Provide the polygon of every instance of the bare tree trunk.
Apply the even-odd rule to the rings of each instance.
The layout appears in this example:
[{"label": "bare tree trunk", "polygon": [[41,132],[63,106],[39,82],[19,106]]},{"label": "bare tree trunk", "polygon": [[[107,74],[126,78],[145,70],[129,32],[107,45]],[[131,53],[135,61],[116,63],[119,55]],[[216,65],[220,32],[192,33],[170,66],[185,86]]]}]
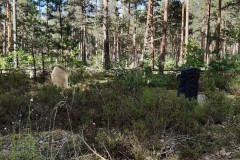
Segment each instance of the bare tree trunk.
[{"label": "bare tree trunk", "polygon": [[17,1],[13,0],[13,41],[14,55],[14,67],[15,69],[18,68],[18,56],[16,50],[16,35],[17,37],[16,28],[16,2]]},{"label": "bare tree trunk", "polygon": [[162,39],[160,49],[159,64],[159,72],[162,73],[163,73],[164,68],[165,56],[166,48],[165,50],[166,44],[166,39],[167,29],[167,25],[168,9],[168,0],[165,0],[164,15],[163,24],[162,35]]},{"label": "bare tree trunk", "polygon": [[81,33],[81,37],[82,41],[81,44],[82,60],[85,65],[87,63],[86,52],[86,15],[85,6],[85,2],[83,2],[81,3],[82,11],[82,18]]},{"label": "bare tree trunk", "polygon": [[185,15],[184,17],[185,13],[185,5],[183,1],[182,4],[182,15],[181,30],[181,40],[180,49],[179,60],[179,64],[182,65],[183,63],[183,59],[184,45],[183,47],[184,43],[184,21],[185,17],[184,19]]},{"label": "bare tree trunk", "polygon": [[4,5],[5,9],[4,21],[3,26],[3,55],[6,55],[7,51],[6,52],[7,47],[6,42],[6,33],[7,19],[7,13],[6,4]]},{"label": "bare tree trunk", "polygon": [[108,70],[109,68],[110,70],[110,61],[109,46],[109,40],[108,25],[108,0],[103,0],[103,25],[104,41],[104,68]]},{"label": "bare tree trunk", "polygon": [[61,59],[63,63],[63,34],[62,19],[62,0],[60,0],[59,10],[60,18],[59,16],[60,30],[60,35],[61,47],[60,45],[61,48],[60,49]]},{"label": "bare tree trunk", "polygon": [[153,9],[153,0],[150,0],[150,4],[149,2],[150,8],[150,38],[151,36],[150,40],[151,52],[151,59],[152,67],[154,70],[154,58],[155,60],[154,55],[154,24]]},{"label": "bare tree trunk", "polygon": [[114,51],[115,59],[118,63],[119,59],[119,56],[118,43],[119,38],[118,33],[118,25],[119,21],[118,12],[118,3],[117,5],[118,1],[119,0],[116,0],[115,3],[115,13],[116,19],[114,29]]},{"label": "bare tree trunk", "polygon": [[211,44],[210,39],[210,27],[211,13],[211,0],[207,0],[208,16],[207,26],[206,33],[206,57],[205,57],[207,64],[209,63],[209,59],[210,47],[210,42]]},{"label": "bare tree trunk", "polygon": [[[126,39],[127,45],[127,53],[131,52],[130,51],[130,46],[129,48],[130,42],[129,44],[130,30],[130,18],[128,20],[127,33],[127,41]],[[128,14],[130,17],[131,12],[130,13],[131,9],[131,5],[129,2],[128,7]],[[126,55],[127,61],[128,63],[129,59],[128,57],[127,59],[128,56],[131,57],[128,55]]]},{"label": "bare tree trunk", "polygon": [[[2,32],[3,30],[2,30],[2,23],[0,23],[0,44],[2,43],[3,40],[3,32]],[[2,13],[2,4],[0,4],[0,13]],[[0,16],[0,22],[2,22],[3,19],[2,16]],[[0,15],[1,15],[1,14]]]},{"label": "bare tree trunk", "polygon": [[150,4],[152,0],[148,0],[148,8],[147,17],[147,21],[145,25],[145,26],[144,41],[142,53],[140,58],[140,62],[141,64],[140,65],[144,66],[144,58],[146,54],[147,46],[148,32],[149,28],[149,24],[150,10]]},{"label": "bare tree trunk", "polygon": [[8,41],[7,52],[10,52],[11,46],[11,16],[10,18],[11,14],[11,7],[9,2],[7,0],[6,4],[7,12],[7,18],[8,32]]},{"label": "bare tree trunk", "polygon": [[133,31],[133,35],[132,39],[133,43],[133,47],[132,60],[133,67],[135,68],[137,63],[136,47],[136,35],[137,25],[136,27],[137,23],[137,5],[135,2],[134,6],[135,10],[134,8],[134,18]]},{"label": "bare tree trunk", "polygon": [[[123,44],[124,40],[123,31],[123,27],[121,27],[119,38],[119,58],[121,61],[122,57],[124,57]],[[122,19],[125,19],[125,15],[124,17],[125,13],[125,8],[123,4],[122,0],[121,1],[120,5],[121,3],[122,12]]]},{"label": "bare tree trunk", "polygon": [[[34,51],[34,44],[33,40],[34,42],[34,38],[33,36],[32,42],[31,51],[33,62],[33,69],[34,77],[33,77],[35,81],[37,77],[36,68],[36,61]],[[34,34],[34,33],[33,32],[33,34]]]},{"label": "bare tree trunk", "polygon": [[185,0],[186,4],[186,16],[185,31],[185,44],[186,46],[185,51],[187,54],[188,50],[187,49],[189,37],[189,0]]},{"label": "bare tree trunk", "polygon": [[216,50],[216,55],[217,59],[218,59],[222,58],[220,56],[220,51],[221,53],[220,48],[220,44],[221,34],[220,36],[221,32],[221,5],[222,7],[221,3],[222,5],[222,0],[219,0],[218,11],[218,17],[217,32],[216,47],[215,52]]},{"label": "bare tree trunk", "polygon": [[[205,17],[204,15],[202,19],[201,34],[201,50],[205,50],[206,46],[205,43],[206,45],[205,40],[206,42],[206,38],[205,29],[206,31],[205,25],[206,27],[205,21]],[[203,61],[205,62],[205,56],[206,52],[203,52],[202,57]]]}]

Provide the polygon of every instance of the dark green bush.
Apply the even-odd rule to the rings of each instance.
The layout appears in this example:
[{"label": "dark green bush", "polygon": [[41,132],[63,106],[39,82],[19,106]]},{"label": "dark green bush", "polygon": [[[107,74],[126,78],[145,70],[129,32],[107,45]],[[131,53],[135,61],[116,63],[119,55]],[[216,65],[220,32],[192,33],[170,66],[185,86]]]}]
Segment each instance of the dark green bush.
[{"label": "dark green bush", "polygon": [[145,78],[143,76],[143,71],[139,70],[131,70],[129,71],[125,71],[119,72],[118,76],[117,74],[117,79],[116,81],[127,88],[131,89],[134,88],[141,86],[144,86],[146,83]]}]

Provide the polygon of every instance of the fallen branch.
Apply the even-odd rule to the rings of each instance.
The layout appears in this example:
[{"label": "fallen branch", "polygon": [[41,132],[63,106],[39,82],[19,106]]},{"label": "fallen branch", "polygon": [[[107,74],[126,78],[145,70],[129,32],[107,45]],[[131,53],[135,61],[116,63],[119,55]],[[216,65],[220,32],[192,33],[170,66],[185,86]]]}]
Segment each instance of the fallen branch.
[{"label": "fallen branch", "polygon": [[84,139],[83,137],[78,134],[78,136],[83,142],[93,153],[94,154],[102,160],[107,160],[107,159],[103,157],[90,147]]}]

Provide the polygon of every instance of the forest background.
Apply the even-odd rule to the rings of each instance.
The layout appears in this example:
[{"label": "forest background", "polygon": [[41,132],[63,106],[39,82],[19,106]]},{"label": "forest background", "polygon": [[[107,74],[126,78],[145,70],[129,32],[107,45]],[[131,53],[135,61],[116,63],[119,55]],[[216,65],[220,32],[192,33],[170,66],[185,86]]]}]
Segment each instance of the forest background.
[{"label": "forest background", "polygon": [[[122,159],[235,159],[240,158],[240,85],[239,65],[240,45],[240,0],[164,0],[160,1],[148,0],[0,0],[0,7],[0,155],[0,159]],[[199,84],[199,93],[206,96],[205,103],[199,104],[195,98],[190,101],[183,96],[177,97],[178,82],[175,77],[182,69],[189,67],[195,67],[201,69]],[[50,73],[56,64],[66,68],[69,75],[70,88],[62,89],[52,85],[50,81]]]}]

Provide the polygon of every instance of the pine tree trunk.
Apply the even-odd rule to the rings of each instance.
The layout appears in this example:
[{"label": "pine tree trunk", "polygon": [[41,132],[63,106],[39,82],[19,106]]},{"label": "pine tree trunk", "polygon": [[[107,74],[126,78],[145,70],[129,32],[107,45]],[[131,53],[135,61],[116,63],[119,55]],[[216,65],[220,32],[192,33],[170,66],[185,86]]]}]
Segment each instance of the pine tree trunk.
[{"label": "pine tree trunk", "polygon": [[182,15],[181,30],[181,40],[180,49],[179,60],[179,64],[182,65],[183,63],[183,59],[184,45],[184,21],[185,17],[184,19],[185,15],[184,17],[185,13],[185,5],[183,1],[182,4]]},{"label": "pine tree trunk", "polygon": [[150,41],[151,50],[150,48],[151,52],[151,62],[153,70],[154,68],[154,58],[155,60],[154,55],[154,24],[153,9],[153,0],[150,0],[150,4],[149,2],[150,8],[150,38],[151,36]]},{"label": "pine tree trunk", "polygon": [[[0,44],[2,43],[3,39],[3,35],[2,30],[3,32],[2,28],[2,24],[0,23]],[[2,22],[2,18],[3,19],[1,14],[2,12],[2,6],[0,4],[0,22],[1,22]],[[3,54],[3,53],[2,52],[2,54]]]},{"label": "pine tree trunk", "polygon": [[[31,53],[33,61],[33,72],[34,74],[32,75],[35,77],[33,77],[35,81],[37,77],[36,68],[36,61],[34,51],[34,42],[33,44],[34,36],[32,40]],[[33,34],[34,34],[34,33],[33,32]]]},{"label": "pine tree trunk", "polygon": [[[201,50],[205,50],[206,46],[206,42],[205,44],[206,40],[206,30],[205,32],[206,29],[205,14],[202,19],[201,34]],[[205,60],[206,52],[203,52],[202,57],[202,59],[205,63],[206,61]]]},{"label": "pine tree trunk", "polygon": [[59,13],[60,17],[59,17],[60,31],[60,50],[61,60],[63,63],[63,55],[64,57],[63,52],[63,35],[62,20],[62,0],[60,0],[59,9]]},{"label": "pine tree trunk", "polygon": [[137,23],[137,5],[135,2],[134,7],[134,13],[135,11],[134,15],[134,19],[133,30],[133,35],[132,39],[133,45],[132,60],[131,62],[132,62],[134,69],[136,66],[137,61],[136,48],[136,35],[137,25],[136,27]]},{"label": "pine tree trunk", "polygon": [[168,9],[168,0],[165,0],[164,14],[162,34],[162,39],[160,49],[159,64],[159,72],[162,73],[163,73],[164,68],[165,56],[166,48],[165,50],[166,44],[166,39],[167,29],[167,25]]},{"label": "pine tree trunk", "polygon": [[114,27],[114,51],[115,61],[119,62],[117,61],[119,61],[119,56],[118,43],[119,39],[118,32],[118,25],[119,21],[118,12],[118,0],[116,0],[115,3],[115,13],[116,19]]},{"label": "pine tree trunk", "polygon": [[[129,17],[127,28],[127,38],[126,43],[127,41],[127,52],[125,53],[129,53],[130,51],[130,46],[129,48],[130,42],[129,44],[130,30],[130,19]],[[129,2],[128,7],[128,14],[130,17],[131,11],[131,6]],[[124,55],[126,56],[126,59],[128,56],[131,57],[128,55]],[[128,63],[129,59],[127,59],[127,61]]]},{"label": "pine tree trunk", "polygon": [[85,65],[87,63],[86,54],[86,18],[85,3],[83,2],[81,3],[82,11],[82,18],[81,33],[82,36],[81,37],[82,41],[81,44],[82,60]]},{"label": "pine tree trunk", "polygon": [[149,24],[150,10],[150,4],[152,0],[148,0],[148,8],[147,17],[147,21],[145,25],[145,26],[144,41],[142,53],[140,59],[140,65],[144,66],[144,58],[146,54],[147,46],[148,32],[149,28]]},{"label": "pine tree trunk", "polygon": [[189,0],[185,0],[186,4],[186,15],[185,30],[185,46],[186,46],[185,50],[186,54],[188,52],[187,48],[189,39]]},{"label": "pine tree trunk", "polygon": [[219,0],[218,11],[218,15],[217,30],[217,36],[216,43],[216,47],[215,52],[216,50],[216,55],[217,59],[218,59],[222,58],[220,56],[220,51],[221,53],[220,48],[220,44],[221,34],[220,36],[221,32],[221,5],[222,7],[221,3],[222,5],[222,0]]},{"label": "pine tree trunk", "polygon": [[17,36],[16,38],[17,35],[16,30],[17,32],[16,27],[16,2],[17,1],[13,0],[13,41],[14,55],[14,67],[15,69],[18,68],[18,56],[16,50],[16,40]]},{"label": "pine tree trunk", "polygon": [[208,16],[207,24],[206,35],[206,51],[205,60],[207,63],[208,65],[209,61],[210,46],[210,28],[211,14],[211,0],[207,0],[207,4],[208,8],[207,6]]},{"label": "pine tree trunk", "polygon": [[6,9],[7,7],[7,18],[8,32],[8,40],[7,53],[10,52],[11,46],[11,7],[9,2],[6,2],[6,7],[7,5]]},{"label": "pine tree trunk", "polygon": [[104,68],[108,70],[109,68],[110,70],[110,61],[109,46],[109,40],[108,25],[108,2],[107,0],[103,0],[103,25],[104,41]]},{"label": "pine tree trunk", "polygon": [[7,19],[6,16],[7,18],[6,5],[4,5],[5,7],[5,13],[3,27],[3,55],[6,55],[6,51],[7,53],[6,48],[7,50],[6,41],[6,36],[7,32],[6,34]]}]

